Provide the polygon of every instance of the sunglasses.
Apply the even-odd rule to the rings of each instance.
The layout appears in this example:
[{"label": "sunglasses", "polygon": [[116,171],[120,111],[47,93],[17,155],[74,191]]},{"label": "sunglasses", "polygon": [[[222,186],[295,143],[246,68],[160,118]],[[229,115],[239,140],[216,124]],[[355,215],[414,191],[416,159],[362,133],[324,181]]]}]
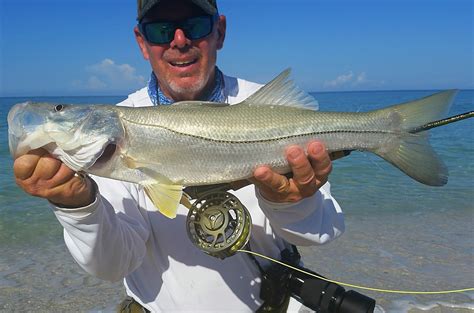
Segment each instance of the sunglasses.
[{"label": "sunglasses", "polygon": [[193,17],[180,21],[175,22],[159,21],[155,21],[140,23],[138,26],[141,33],[147,41],[153,44],[167,44],[174,40],[176,29],[181,29],[187,38],[193,40],[204,38],[212,32],[214,24],[217,20],[219,15],[217,14]]}]

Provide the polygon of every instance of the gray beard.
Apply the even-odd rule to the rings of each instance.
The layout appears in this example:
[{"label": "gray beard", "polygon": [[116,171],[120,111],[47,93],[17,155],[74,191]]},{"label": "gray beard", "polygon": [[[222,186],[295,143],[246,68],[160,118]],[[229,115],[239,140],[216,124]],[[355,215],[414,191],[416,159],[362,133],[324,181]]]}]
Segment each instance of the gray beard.
[{"label": "gray beard", "polygon": [[178,94],[194,93],[195,94],[202,91],[206,84],[209,78],[210,77],[205,77],[208,79],[204,79],[200,80],[191,86],[186,87],[182,87],[178,84],[173,81],[168,81],[168,85],[170,89],[171,89],[173,93]]}]

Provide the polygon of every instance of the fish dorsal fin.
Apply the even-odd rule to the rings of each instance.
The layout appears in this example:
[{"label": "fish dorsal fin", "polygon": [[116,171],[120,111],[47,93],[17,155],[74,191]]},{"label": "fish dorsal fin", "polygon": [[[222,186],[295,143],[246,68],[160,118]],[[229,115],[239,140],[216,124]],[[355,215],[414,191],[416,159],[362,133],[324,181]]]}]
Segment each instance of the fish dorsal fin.
[{"label": "fish dorsal fin", "polygon": [[318,103],[314,98],[294,84],[293,80],[289,79],[291,69],[286,69],[270,82],[262,87],[256,92],[242,102],[250,106],[263,105],[277,106],[275,105],[300,107],[308,109],[308,108],[316,110],[319,108]]}]

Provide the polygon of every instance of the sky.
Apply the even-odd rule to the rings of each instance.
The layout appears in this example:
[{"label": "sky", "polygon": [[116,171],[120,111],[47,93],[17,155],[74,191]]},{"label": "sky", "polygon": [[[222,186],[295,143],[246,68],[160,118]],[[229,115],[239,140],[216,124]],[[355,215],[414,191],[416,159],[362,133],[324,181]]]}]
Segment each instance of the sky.
[{"label": "sky", "polygon": [[[225,45],[218,55],[218,66],[226,74],[261,83],[268,82],[286,68],[292,68],[292,77],[299,86],[310,92],[366,90],[474,89],[473,32],[474,0],[218,0],[219,12],[227,17],[227,31]],[[145,86],[151,71],[149,63],[142,58],[132,33],[136,22],[136,0],[0,0],[0,96],[125,95]]]}]

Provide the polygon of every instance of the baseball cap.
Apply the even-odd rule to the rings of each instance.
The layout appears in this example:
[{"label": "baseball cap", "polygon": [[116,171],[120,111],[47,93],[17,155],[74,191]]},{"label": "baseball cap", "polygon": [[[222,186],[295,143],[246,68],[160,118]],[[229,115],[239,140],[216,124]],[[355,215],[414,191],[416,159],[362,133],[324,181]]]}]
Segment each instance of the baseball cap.
[{"label": "baseball cap", "polygon": [[[147,13],[150,9],[161,1],[162,0],[137,0],[137,20],[140,21]],[[191,1],[196,5],[200,7],[205,12],[209,14],[210,15],[214,15],[217,11],[217,5],[216,0],[189,0]]]}]

